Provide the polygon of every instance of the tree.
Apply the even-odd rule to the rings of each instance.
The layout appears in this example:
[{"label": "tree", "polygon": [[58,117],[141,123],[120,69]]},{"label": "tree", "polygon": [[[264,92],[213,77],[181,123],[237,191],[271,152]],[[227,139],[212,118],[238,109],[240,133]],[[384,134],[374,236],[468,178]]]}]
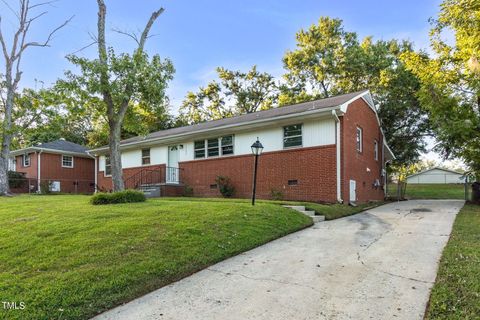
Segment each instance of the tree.
[{"label": "tree", "polygon": [[265,72],[259,72],[255,65],[247,72],[233,71],[220,67],[216,70],[221,83],[214,81],[210,82],[206,87],[201,87],[197,93],[189,92],[184,100],[180,109],[181,114],[180,119],[185,124],[197,123],[209,120],[215,120],[241,114],[250,113],[271,108],[276,103],[278,96],[278,88],[273,76]]},{"label": "tree", "polygon": [[13,33],[10,47],[7,43],[7,39],[1,26],[2,16],[0,16],[0,43],[3,55],[5,65],[5,69],[3,73],[4,79],[3,84],[4,88],[2,96],[3,112],[1,134],[0,161],[0,195],[4,195],[9,192],[8,179],[8,161],[10,153],[10,148],[13,136],[12,125],[13,121],[12,117],[15,95],[22,76],[21,63],[23,55],[27,49],[34,47],[49,47],[54,34],[66,25],[72,18],[68,19],[62,24],[53,30],[43,42],[31,41],[26,40],[33,22],[45,15],[47,10],[36,14],[35,11],[49,4],[49,2],[34,4],[30,4],[30,0],[19,0],[19,8],[17,12],[5,2],[7,9],[13,12],[18,21],[18,25]]},{"label": "tree", "polygon": [[69,90],[76,96],[88,101],[89,107],[94,109],[100,115],[106,115],[108,126],[108,138],[112,173],[113,191],[124,190],[124,185],[121,160],[120,144],[122,129],[126,115],[135,105],[151,106],[165,110],[168,102],[165,92],[169,81],[173,78],[174,68],[169,59],[162,60],[159,55],[155,55],[150,59],[144,48],[145,44],[149,37],[149,33],[156,20],[164,12],[163,8],[153,12],[145,27],[140,35],[121,32],[135,40],[137,46],[132,55],[124,53],[117,54],[111,46],[107,48],[105,36],[106,4],[101,0],[97,0],[98,6],[98,18],[97,22],[98,34],[96,40],[98,48],[98,58],[93,60],[73,55],[68,56],[69,61],[80,68],[81,74],[77,75],[72,72],[66,72],[67,79],[60,84]]},{"label": "tree", "polygon": [[[480,22],[480,5],[479,1],[463,0],[446,0],[442,3],[438,19],[432,21],[432,29],[430,35],[430,47],[434,54],[431,58],[425,53],[406,52],[402,56],[407,68],[421,79],[421,87],[418,94],[421,104],[427,111],[438,142],[436,149],[442,153],[445,158],[458,157],[463,159],[475,173],[478,180],[480,176]],[[447,41],[445,35],[454,33],[454,41]]]},{"label": "tree", "polygon": [[397,158],[397,162],[414,163],[425,149],[424,137],[430,134],[428,119],[425,115],[415,94],[419,89],[419,82],[416,76],[406,69],[400,58],[402,53],[412,51],[412,43],[394,40],[374,42],[371,37],[367,37],[360,42],[355,32],[344,31],[341,20],[321,17],[317,25],[313,25],[307,30],[301,30],[296,34],[297,48],[286,53],[283,60],[287,72],[284,76],[285,83],[281,88],[279,100],[281,105],[296,103],[370,88],[373,99],[378,107],[386,138]]}]

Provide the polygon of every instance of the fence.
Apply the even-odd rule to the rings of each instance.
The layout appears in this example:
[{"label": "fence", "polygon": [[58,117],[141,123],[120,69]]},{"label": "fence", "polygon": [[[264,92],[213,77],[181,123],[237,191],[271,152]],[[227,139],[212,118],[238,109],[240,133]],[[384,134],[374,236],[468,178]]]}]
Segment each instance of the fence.
[{"label": "fence", "polygon": [[457,199],[472,200],[472,182],[439,184],[431,183],[410,183],[394,181],[390,181],[386,187],[386,194],[387,198],[393,200],[416,199]]},{"label": "fence", "polygon": [[95,189],[95,182],[91,180],[56,179],[41,179],[39,180],[35,178],[10,178],[9,181],[10,191],[13,193],[43,193],[41,194],[55,193],[88,194],[92,194]]}]

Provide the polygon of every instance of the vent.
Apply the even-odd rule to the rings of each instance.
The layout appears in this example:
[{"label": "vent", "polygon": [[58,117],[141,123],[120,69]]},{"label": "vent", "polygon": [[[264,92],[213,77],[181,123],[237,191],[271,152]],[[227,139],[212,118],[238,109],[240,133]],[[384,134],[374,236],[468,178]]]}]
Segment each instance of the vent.
[{"label": "vent", "polygon": [[298,185],[298,180],[294,179],[296,180],[288,180],[288,185],[291,186]]},{"label": "vent", "polygon": [[217,184],[211,184],[210,187],[210,189],[217,189]]}]

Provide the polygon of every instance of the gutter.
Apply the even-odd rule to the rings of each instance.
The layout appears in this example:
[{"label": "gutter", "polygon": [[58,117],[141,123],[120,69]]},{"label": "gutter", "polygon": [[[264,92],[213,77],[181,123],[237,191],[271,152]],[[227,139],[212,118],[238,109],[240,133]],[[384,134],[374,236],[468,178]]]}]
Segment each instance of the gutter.
[{"label": "gutter", "polygon": [[[261,124],[267,122],[273,122],[286,119],[318,114],[327,114],[328,116],[328,111],[334,111],[342,106],[338,105],[338,106],[331,107],[298,113],[290,114],[267,119],[255,120],[240,125],[238,124],[233,124],[216,127],[207,129],[199,130],[163,137],[141,140],[143,141],[136,141],[119,145],[121,150],[126,147],[130,146],[139,145],[143,143],[150,143],[159,141],[186,137],[203,133],[217,131],[232,128],[240,128],[244,126],[249,126],[257,124]],[[103,151],[107,151],[109,147],[107,146],[104,147],[88,150],[87,153],[92,153],[97,154]]]},{"label": "gutter", "polygon": [[332,115],[335,120],[336,138],[335,142],[336,146],[336,160],[337,190],[337,200],[339,203],[343,203],[343,201],[341,193],[341,155],[340,134],[341,134],[340,129],[340,120],[335,110],[332,110]]}]

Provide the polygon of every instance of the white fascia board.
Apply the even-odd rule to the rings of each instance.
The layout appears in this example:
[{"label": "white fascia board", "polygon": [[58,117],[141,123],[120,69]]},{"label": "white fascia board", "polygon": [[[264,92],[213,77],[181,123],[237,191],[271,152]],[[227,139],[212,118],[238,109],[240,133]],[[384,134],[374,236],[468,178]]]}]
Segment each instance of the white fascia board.
[{"label": "white fascia board", "polygon": [[11,157],[12,156],[17,156],[22,155],[26,153],[31,153],[41,151],[41,152],[57,154],[74,156],[86,158],[93,158],[92,156],[86,153],[82,153],[65,151],[60,150],[52,149],[37,147],[28,147],[30,148],[26,148],[17,150],[10,152]]},{"label": "white fascia board", "polygon": [[[242,130],[251,129],[264,126],[270,124],[280,123],[287,120],[293,120],[297,118],[301,118],[306,119],[325,116],[330,118],[332,110],[340,109],[340,106],[331,107],[322,109],[307,111],[300,113],[291,114],[268,119],[254,120],[247,123],[233,124],[212,128],[190,132],[169,136],[128,143],[120,146],[121,150],[125,150],[131,148],[136,148],[140,146],[156,145],[160,143],[166,143],[181,142],[188,138],[193,138],[201,134],[217,134],[225,130]],[[98,155],[103,155],[108,151],[108,147],[103,147],[94,149],[88,151],[89,154]]]}]

